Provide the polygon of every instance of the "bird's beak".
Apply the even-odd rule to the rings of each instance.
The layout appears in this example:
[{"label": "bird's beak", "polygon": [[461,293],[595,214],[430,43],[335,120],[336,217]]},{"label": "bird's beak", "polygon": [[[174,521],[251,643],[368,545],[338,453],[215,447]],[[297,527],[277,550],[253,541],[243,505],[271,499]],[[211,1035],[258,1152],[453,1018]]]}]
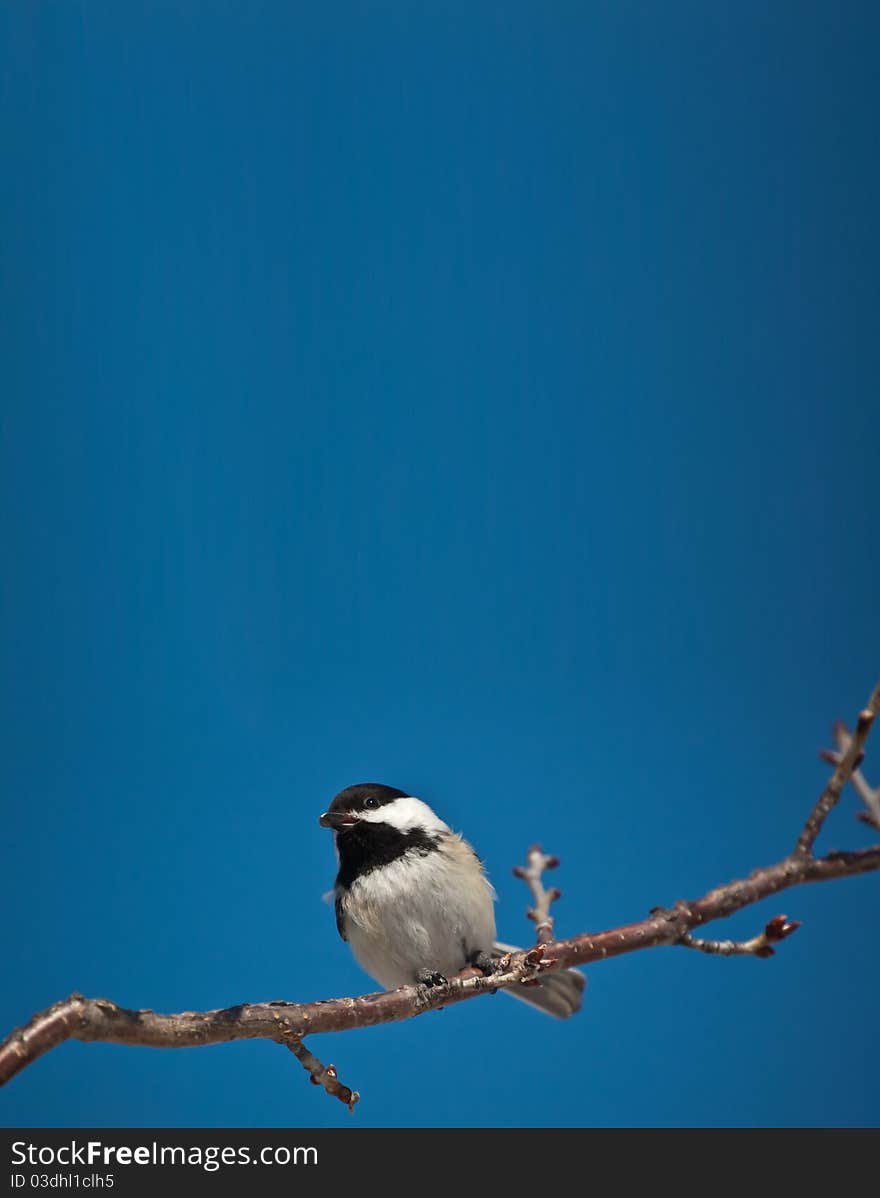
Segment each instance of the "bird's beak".
[{"label": "bird's beak", "polygon": [[333,812],[329,811],[322,814],[319,819],[320,826],[337,830],[341,830],[345,828],[354,826],[358,822],[357,818],[349,813]]}]

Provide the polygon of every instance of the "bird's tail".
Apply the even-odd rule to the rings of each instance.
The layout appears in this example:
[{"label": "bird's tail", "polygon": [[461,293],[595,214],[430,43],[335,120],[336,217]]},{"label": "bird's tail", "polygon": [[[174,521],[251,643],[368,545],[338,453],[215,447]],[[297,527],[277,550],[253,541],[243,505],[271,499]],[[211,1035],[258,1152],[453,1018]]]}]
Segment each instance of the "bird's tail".
[{"label": "bird's tail", "polygon": [[[586,984],[586,977],[576,970],[570,969],[563,972],[552,973],[544,977],[536,986],[525,986],[515,989],[508,988],[502,991],[558,1019],[565,1019],[576,1013],[581,1007],[583,994]],[[493,957],[499,957],[507,953],[522,951],[514,946],[496,942],[493,947]]]}]

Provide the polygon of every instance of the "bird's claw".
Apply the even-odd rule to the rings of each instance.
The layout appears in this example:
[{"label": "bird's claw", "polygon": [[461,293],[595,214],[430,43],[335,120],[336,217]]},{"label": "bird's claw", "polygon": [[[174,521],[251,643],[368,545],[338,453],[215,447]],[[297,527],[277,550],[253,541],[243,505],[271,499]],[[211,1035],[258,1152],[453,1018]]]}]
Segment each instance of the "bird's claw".
[{"label": "bird's claw", "polygon": [[478,952],[473,955],[470,963],[484,974],[488,978],[500,970],[500,962],[488,954],[484,952]]},{"label": "bird's claw", "polygon": [[419,969],[416,979],[418,984],[430,989],[439,986],[443,986],[448,984],[448,979],[439,971],[427,969]]}]

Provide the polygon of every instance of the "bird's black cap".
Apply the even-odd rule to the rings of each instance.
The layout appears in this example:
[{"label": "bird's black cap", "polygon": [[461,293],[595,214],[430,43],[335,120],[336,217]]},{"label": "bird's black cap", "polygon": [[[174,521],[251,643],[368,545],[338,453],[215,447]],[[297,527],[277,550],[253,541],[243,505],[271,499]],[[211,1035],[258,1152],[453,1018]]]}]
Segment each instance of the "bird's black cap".
[{"label": "bird's black cap", "polygon": [[376,783],[361,783],[347,787],[335,796],[328,809],[319,819],[322,826],[339,829],[356,822],[356,817],[361,813],[388,804],[399,798],[407,797],[406,791]]}]

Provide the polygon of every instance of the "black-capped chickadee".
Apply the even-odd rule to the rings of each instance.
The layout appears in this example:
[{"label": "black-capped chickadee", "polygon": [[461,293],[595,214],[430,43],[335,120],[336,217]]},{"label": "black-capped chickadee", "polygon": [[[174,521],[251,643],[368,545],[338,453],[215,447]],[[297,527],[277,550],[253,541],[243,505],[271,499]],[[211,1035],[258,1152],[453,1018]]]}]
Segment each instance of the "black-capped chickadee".
[{"label": "black-capped chickadee", "polygon": [[[441,820],[426,803],[400,790],[372,782],[350,786],[336,795],[319,824],[332,829],[339,867],[334,890],[337,929],[364,970],[387,990],[415,983],[434,985],[472,965],[491,972],[493,960],[516,948],[495,941],[494,892],[480,860],[469,844]],[[504,991],[558,1018],[567,1018],[580,1008],[585,979],[581,973],[572,970],[548,975],[537,986]]]}]

